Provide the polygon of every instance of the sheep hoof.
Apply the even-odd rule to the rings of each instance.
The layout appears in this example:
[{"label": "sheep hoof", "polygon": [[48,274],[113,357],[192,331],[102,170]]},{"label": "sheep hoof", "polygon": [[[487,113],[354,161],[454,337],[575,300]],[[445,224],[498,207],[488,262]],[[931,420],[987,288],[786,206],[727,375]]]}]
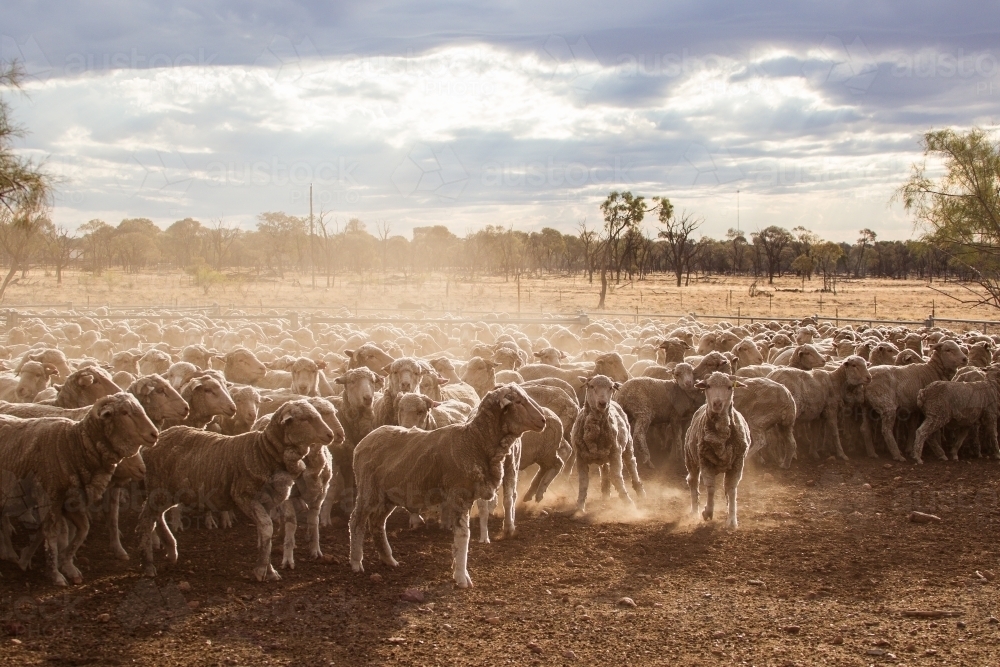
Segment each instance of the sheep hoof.
[{"label": "sheep hoof", "polygon": [[288,569],[295,570],[295,561],[291,558],[285,558],[282,562],[282,569]]},{"label": "sheep hoof", "polygon": [[213,516],[208,514],[205,519],[205,528],[211,530],[218,528],[218,526]]},{"label": "sheep hoof", "polygon": [[265,581],[277,581],[281,580],[281,577],[275,569],[270,565],[268,565],[265,576]]},{"label": "sheep hoof", "polygon": [[321,550],[317,548],[317,549],[310,550],[309,554],[309,558],[313,560],[318,560],[323,558],[323,554]]},{"label": "sheep hoof", "polygon": [[364,569],[363,565],[360,561],[356,563],[352,561],[351,564],[352,571],[356,573],[363,573]]},{"label": "sheep hoof", "polygon": [[157,568],[153,565],[147,565],[144,569],[144,576],[151,577],[157,577]]},{"label": "sheep hoof", "polygon": [[904,456],[900,455],[895,455],[894,454],[893,459],[898,462],[907,462],[907,460]]},{"label": "sheep hoof", "polygon": [[53,578],[53,585],[59,587],[67,587],[68,583],[65,577],[61,573],[57,573]]},{"label": "sheep hoof", "polygon": [[713,517],[713,513],[706,509],[707,510],[703,510],[702,515],[703,519],[707,521],[711,521]]},{"label": "sheep hoof", "polygon": [[125,561],[129,561],[129,556],[127,552],[123,548],[119,546],[114,549],[114,554],[117,559]]},{"label": "sheep hoof", "polygon": [[732,530],[736,530],[738,527],[738,523],[736,519],[735,518],[728,521],[727,522],[727,528]]},{"label": "sheep hoof", "polygon": [[473,583],[471,579],[468,574],[456,574],[455,577],[456,587],[464,589],[473,587]]},{"label": "sheep hoof", "polygon": [[918,465],[922,465],[923,463],[922,459],[918,457],[914,457],[914,464]]},{"label": "sheep hoof", "polygon": [[[844,461],[848,461],[850,460],[848,456],[846,454],[842,453],[837,455],[839,456],[837,457]],[[789,466],[785,466],[783,467],[787,467]]]},{"label": "sheep hoof", "polygon": [[491,542],[490,538],[488,536],[481,536],[479,540],[480,543],[485,544],[490,544]]}]

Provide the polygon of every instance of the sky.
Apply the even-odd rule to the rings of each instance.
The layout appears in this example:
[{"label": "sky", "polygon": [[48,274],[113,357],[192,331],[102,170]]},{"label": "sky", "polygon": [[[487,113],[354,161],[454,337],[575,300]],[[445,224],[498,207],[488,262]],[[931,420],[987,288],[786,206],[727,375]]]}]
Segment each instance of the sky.
[{"label": "sky", "polygon": [[[807,227],[826,239],[852,241],[865,226],[884,239],[907,239],[919,232],[891,195],[922,156],[919,139],[932,128],[995,127],[1000,120],[1000,5],[993,3],[767,2],[417,2],[148,2],[143,0],[86,2],[6,0],[0,25],[0,60],[21,60],[28,75],[22,92],[4,92],[26,134],[16,147],[58,177],[53,220],[71,230],[95,217],[114,224],[127,217],[148,217],[162,227],[185,217],[253,228],[261,211],[308,216],[311,184],[314,214],[340,228],[351,217],[389,224],[391,233],[409,236],[413,227],[444,223],[459,236],[490,223],[530,231],[549,226],[568,232],[601,224],[600,203],[612,189],[670,198],[675,208],[703,218],[701,233],[718,238],[733,226],[751,232],[772,224]],[[655,234],[654,215],[644,225]]]}]

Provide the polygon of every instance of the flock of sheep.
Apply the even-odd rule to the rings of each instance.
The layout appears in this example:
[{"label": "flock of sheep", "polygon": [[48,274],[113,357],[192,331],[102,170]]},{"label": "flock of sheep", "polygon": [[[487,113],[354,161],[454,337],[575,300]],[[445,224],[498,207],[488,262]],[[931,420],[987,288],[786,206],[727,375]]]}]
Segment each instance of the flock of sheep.
[{"label": "flock of sheep", "polygon": [[632,324],[609,320],[580,325],[446,322],[368,326],[317,324],[297,329],[233,318],[183,317],[163,328],[150,320],[110,321],[100,312],[47,324],[33,318],[7,332],[6,369],[0,376],[0,556],[27,569],[43,543],[46,573],[56,586],[83,580],[74,560],[96,514],[105,516],[113,555],[128,560],[117,523],[126,493],[140,509],[136,529],[145,572],[153,577],[157,547],[176,563],[179,529],[229,527],[236,512],[254,521],[258,539],[254,577],[260,581],[280,578],[270,561],[275,522],[282,531],[282,567],[293,567],[298,520],[303,519],[309,558],[322,558],[319,535],[337,511],[349,516],[350,566],[360,573],[366,535],[370,530],[381,562],[396,566],[384,525],[396,508],[406,509],[415,527],[432,515],[453,534],[453,575],[459,588],[472,585],[467,566],[471,507],[477,505],[481,541],[489,542],[488,518],[502,495],[504,535],[514,535],[519,471],[536,468],[524,500],[539,501],[558,474],[576,470],[580,487],[575,511],[585,512],[591,469],[596,466],[605,498],[613,488],[627,505],[646,495],[640,475],[671,454],[684,461],[694,514],[698,512],[702,476],[708,491],[703,519],[713,518],[716,477],[723,474],[729,527],[737,527],[737,488],[748,456],[788,467],[802,444],[812,457],[883,450],[902,462],[905,450],[919,464],[926,444],[941,459],[982,455],[982,442],[996,458],[1000,392],[999,337],[934,329],[842,327],[808,318],[788,325],[772,322],[703,324],[693,319]]}]

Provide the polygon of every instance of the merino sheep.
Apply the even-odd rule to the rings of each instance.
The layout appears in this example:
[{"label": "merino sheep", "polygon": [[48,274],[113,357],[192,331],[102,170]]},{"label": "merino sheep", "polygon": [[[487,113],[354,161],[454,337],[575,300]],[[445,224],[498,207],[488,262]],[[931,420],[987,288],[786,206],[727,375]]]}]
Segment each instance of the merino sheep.
[{"label": "merino sheep", "polygon": [[344,350],[343,352],[349,359],[349,363],[348,370],[362,367],[366,367],[375,372],[379,372],[394,361],[393,357],[377,346],[371,343],[365,343],[356,350]]},{"label": "merino sheep", "polygon": [[236,347],[224,355],[223,359],[225,364],[224,369],[225,379],[230,382],[241,384],[255,385],[267,375],[267,368],[251,351],[243,347]]},{"label": "merino sheep", "polygon": [[202,429],[217,415],[225,417],[232,417],[236,415],[237,407],[223,383],[210,376],[199,376],[191,380],[181,388],[180,394],[191,408],[187,417],[182,420],[167,420],[165,427],[181,425]]},{"label": "merino sheep", "polygon": [[655,424],[666,424],[673,435],[668,442],[668,447],[675,442],[679,446],[683,439],[683,433],[695,411],[703,402],[703,394],[695,388],[694,370],[688,363],[679,363],[670,371],[674,379],[664,380],[647,377],[634,378],[624,383],[617,394],[617,400],[627,416],[630,424],[635,451],[640,463],[651,466],[651,460],[647,437],[648,428]]},{"label": "merino sheep", "polygon": [[[303,399],[285,404],[274,413],[266,429],[235,436],[227,436],[184,426],[169,428],[162,432],[158,446],[150,449],[145,456],[147,498],[141,510],[137,527],[147,576],[155,576],[156,570],[153,557],[152,534],[158,524],[166,537],[168,562],[176,563],[178,556],[177,543],[164,517],[167,510],[181,503],[216,511],[240,511],[256,523],[258,552],[253,574],[257,581],[281,579],[270,560],[273,525],[262,493],[269,484],[272,500],[280,503],[286,499],[294,480],[307,468],[303,460],[312,446],[330,444],[334,434],[313,406]],[[284,473],[281,484],[274,482],[275,474]]]},{"label": "merino sheep", "polygon": [[496,381],[495,370],[498,364],[477,356],[470,359],[466,366],[462,377],[462,381],[471,386],[476,392],[481,399],[497,385]]},{"label": "merino sheep", "polygon": [[383,369],[386,374],[385,388],[381,397],[377,399],[373,407],[375,427],[386,425],[396,425],[396,402],[399,395],[408,392],[413,392],[419,388],[421,377],[424,372],[424,368],[419,361],[411,357],[403,357],[393,361],[389,366]]},{"label": "merino sheep", "polygon": [[748,456],[762,451],[770,445],[772,454],[781,468],[788,468],[796,455],[796,439],[794,434],[797,406],[793,396],[785,386],[766,378],[741,378],[740,381],[743,386],[735,389],[733,402],[734,406],[746,419],[751,434],[751,448]]},{"label": "merino sheep", "polygon": [[[66,586],[68,578],[75,583],[82,583],[82,574],[74,563],[76,552],[89,533],[90,521],[87,508],[101,498],[117,466],[122,460],[135,455],[142,446],[150,447],[157,441],[157,431],[135,398],[131,394],[121,393],[99,399],[85,418],[78,422],[63,418],[23,419],[6,416],[0,418],[0,469],[4,474],[0,489],[0,509],[21,501],[23,492],[27,492],[41,508],[42,520],[40,535],[46,545],[46,572],[56,586]],[[73,524],[77,531],[65,548],[60,548],[60,535],[66,519]],[[29,546],[23,553],[29,559],[35,548]],[[0,541],[6,541],[6,534],[0,529]],[[4,544],[0,550],[10,552],[9,544]],[[23,570],[28,564],[23,557],[20,564]]]},{"label": "merino sheep", "polygon": [[628,420],[623,409],[611,398],[622,385],[603,375],[596,375],[588,379],[582,378],[586,391],[584,404],[572,430],[572,445],[576,458],[579,475],[579,491],[576,512],[584,513],[589,483],[589,465],[594,464],[600,466],[602,473],[602,497],[610,496],[610,486],[614,485],[621,499],[633,507],[634,503],[624,486],[623,468],[627,469],[633,488],[640,497],[646,496],[643,485],[639,478]]},{"label": "merino sheep", "polygon": [[65,381],[74,370],[68,362],[65,353],[60,350],[51,348],[42,350],[33,350],[25,353],[17,367],[13,370],[15,374],[19,374],[22,367],[26,362],[33,361],[50,365],[57,369],[55,381]]},{"label": "merino sheep", "polygon": [[[289,497],[278,505],[283,522],[284,537],[283,543],[282,568],[294,569],[295,536],[298,524],[297,513],[301,511],[306,514],[306,536],[310,558],[315,560],[323,557],[320,545],[320,511],[329,489],[333,473],[333,457],[326,443],[314,443],[309,452],[303,459],[305,470],[296,480]],[[317,411],[334,435],[330,446],[341,446],[345,438],[344,430],[337,417],[334,405],[324,398],[313,397],[306,399]],[[265,431],[273,415],[267,415],[253,425],[254,430]],[[278,474],[278,494],[283,490],[283,474]]]},{"label": "merino sheep", "polygon": [[29,403],[35,400],[39,393],[43,391],[49,383],[51,377],[58,375],[58,370],[52,365],[48,365],[35,361],[29,361],[20,365],[18,372],[13,376],[0,376],[0,399],[8,402]]},{"label": "merino sheep", "polygon": [[[958,428],[952,443],[950,457],[958,461],[958,453],[970,430],[976,429],[979,435],[985,436],[994,458],[1000,458],[997,436],[997,420],[1000,415],[1000,365],[988,366],[985,381],[970,382],[934,381],[919,391],[917,401],[918,406],[924,414],[924,419],[917,431],[912,450],[912,456],[917,464],[921,463],[924,444],[950,423]],[[935,449],[942,461],[948,458],[935,441]]]},{"label": "merino sheep", "polygon": [[83,407],[95,403],[99,398],[120,392],[122,388],[117,385],[107,371],[98,366],[88,366],[71,373],[62,386],[57,388],[56,397],[48,404],[69,409]]},{"label": "merino sheep", "polygon": [[871,381],[865,391],[864,403],[871,410],[863,410],[862,433],[868,457],[876,457],[872,435],[872,420],[875,415],[880,419],[882,435],[892,458],[898,461],[905,461],[894,436],[894,429],[898,411],[904,411],[911,416],[920,408],[917,403],[919,391],[934,381],[950,380],[958,368],[966,364],[967,356],[955,341],[946,340],[930,346],[931,356],[929,362],[900,366],[878,366],[870,369]]},{"label": "merino sheep", "polygon": [[397,414],[396,423],[403,428],[417,428],[425,430],[433,430],[451,424],[464,423],[472,413],[473,409],[466,404],[458,401],[452,401],[440,402],[423,395],[414,393],[402,393],[397,400]]},{"label": "merino sheep", "polygon": [[421,393],[437,401],[458,400],[468,405],[473,409],[478,406],[480,399],[474,388],[470,385],[458,380],[454,381],[450,378],[439,375],[437,370],[432,367],[421,376],[420,389]]},{"label": "merino sheep", "polygon": [[691,499],[692,514],[697,514],[699,507],[699,485],[703,472],[706,478],[707,505],[702,513],[703,520],[712,520],[714,512],[715,487],[717,474],[725,473],[724,488],[728,504],[727,528],[738,528],[737,511],[737,487],[742,475],[746,455],[749,449],[751,439],[747,422],[733,404],[734,389],[743,385],[741,379],[722,373],[714,373],[706,379],[698,382],[696,386],[705,391],[705,403],[695,413],[685,437],[685,463]]},{"label": "merino sheep", "polygon": [[229,390],[229,394],[235,406],[235,414],[231,416],[217,415],[212,419],[213,427],[219,432],[226,435],[238,435],[250,431],[253,427],[258,418],[258,411],[262,404],[270,403],[273,399],[269,396],[263,396],[255,387],[245,386],[235,386]]},{"label": "merino sheep", "polygon": [[401,506],[413,513],[442,504],[442,525],[453,528],[453,577],[459,588],[472,586],[467,566],[470,533],[469,516],[472,503],[479,498],[492,499],[504,478],[503,463],[515,442],[526,431],[540,431],[547,425],[540,407],[516,385],[504,385],[486,394],[476,412],[469,421],[428,432],[385,426],[374,430],[356,447],[354,466],[358,481],[358,497],[350,522],[350,557],[352,569],[361,573],[365,532],[370,527],[379,531],[375,541],[382,562],[392,567],[399,565],[392,555],[384,523],[395,508]]},{"label": "merino sheep", "polygon": [[[825,421],[824,438],[826,442],[832,442],[835,455],[844,460],[848,459],[843,450],[839,434],[839,415],[842,405],[849,394],[869,384],[872,378],[864,359],[858,356],[850,356],[842,362],[835,371],[819,369],[808,371],[790,368],[779,368],[769,374],[767,378],[786,386],[795,400],[796,410],[796,423],[803,424],[819,419]],[[814,438],[810,443],[810,453],[814,459],[819,459],[819,454]]]}]

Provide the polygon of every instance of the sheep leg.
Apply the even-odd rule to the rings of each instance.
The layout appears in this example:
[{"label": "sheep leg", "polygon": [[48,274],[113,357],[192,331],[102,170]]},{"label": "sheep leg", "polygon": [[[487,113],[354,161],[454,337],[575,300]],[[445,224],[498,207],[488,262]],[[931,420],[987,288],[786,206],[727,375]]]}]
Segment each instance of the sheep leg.
[{"label": "sheep leg", "polygon": [[0,511],[0,559],[15,562],[17,561],[17,555],[13,548],[10,537],[13,529],[8,517]]},{"label": "sheep leg", "polygon": [[635,420],[633,424],[632,434],[636,452],[638,452],[638,458],[643,464],[652,467],[651,459],[647,441],[647,431],[651,423],[651,414],[640,414],[635,416]]},{"label": "sheep leg", "polygon": [[474,586],[468,572],[468,555],[471,530],[469,526],[470,514],[468,509],[464,509],[459,514],[454,529],[453,546],[454,579],[458,588],[466,588]]},{"label": "sheep leg", "polygon": [[959,460],[959,452],[969,432],[968,426],[957,430],[950,449],[951,449],[950,456],[952,460],[957,461]]},{"label": "sheep leg", "polygon": [[294,558],[295,542],[295,535],[297,528],[297,518],[293,500],[287,499],[280,504],[279,509],[280,515],[283,522],[284,531],[282,565],[282,569],[288,568],[294,570],[295,566]]},{"label": "sheep leg", "polygon": [[631,486],[639,498],[646,498],[646,493],[643,484],[639,476],[636,458],[632,446],[628,446],[623,455],[623,463],[629,475]]},{"label": "sheep leg", "polygon": [[862,408],[862,415],[861,432],[862,434],[867,456],[871,458],[877,458],[877,454],[874,447],[871,419],[871,417],[868,410]]},{"label": "sheep leg", "polygon": [[990,452],[994,459],[1000,459],[1000,445],[998,445],[997,422],[997,417],[995,413],[987,412],[982,421],[980,427],[980,437],[985,436]]},{"label": "sheep leg", "polygon": [[306,510],[306,516],[307,540],[309,553],[309,557],[315,560],[323,557],[320,544],[320,509],[325,498],[325,491],[323,496],[313,498]]},{"label": "sheep leg", "polygon": [[707,499],[705,508],[702,513],[703,520],[709,521],[713,519],[714,511],[715,490],[717,475],[714,470],[709,470],[705,478]]},{"label": "sheep leg", "polygon": [[[140,536],[139,548],[143,555],[144,559],[144,570],[146,576],[156,576],[153,551],[154,547],[153,540],[158,522],[151,505],[151,499],[148,497],[146,502],[141,510],[136,529],[136,531]],[[165,509],[159,513],[161,521]]]},{"label": "sheep leg", "polygon": [[688,464],[689,471],[686,477],[686,481],[689,487],[691,499],[691,515],[697,515],[699,507],[699,496],[700,474],[700,469],[692,466]]},{"label": "sheep leg", "polygon": [[894,432],[896,420],[895,409],[882,413],[881,426],[882,434],[891,455],[894,460],[901,462],[906,462],[905,458],[901,453],[896,440]]},{"label": "sheep leg", "polygon": [[[915,436],[911,454],[917,464],[923,464],[922,457],[923,449],[928,439],[935,435],[947,424],[948,420],[940,417],[928,415],[917,430]],[[933,443],[938,445],[936,438]]]},{"label": "sheep leg", "polygon": [[270,563],[270,556],[272,547],[273,525],[269,513],[259,501],[254,499],[240,498],[239,502],[241,510],[253,519],[257,527],[258,545],[258,554],[257,563],[252,573],[257,581],[275,581],[280,580],[280,576]]},{"label": "sheep leg", "polygon": [[610,481],[614,486],[618,493],[619,498],[634,508],[635,504],[629,495],[625,487],[623,476],[623,465],[622,456],[616,456],[612,455],[612,459],[610,465]]},{"label": "sheep leg", "polygon": [[516,535],[515,515],[516,511],[515,506],[517,495],[517,487],[519,472],[519,451],[504,459],[503,481],[504,513],[503,532],[505,538],[512,538]]},{"label": "sheep leg", "polygon": [[561,464],[542,470],[541,467],[534,477],[523,501],[527,503],[533,496],[536,502],[541,502],[545,492],[553,480],[563,468]]},{"label": "sheep leg", "polygon": [[183,531],[182,510],[180,504],[168,510],[169,520],[169,526],[172,532],[174,533]]},{"label": "sheep leg", "polygon": [[834,449],[836,456],[842,460],[849,460],[843,449],[839,433],[838,414],[839,410],[839,406],[835,405],[828,405],[824,415],[826,420],[825,433],[826,438],[832,439]]},{"label": "sheep leg", "polygon": [[942,435],[943,431],[939,431],[929,438],[929,443],[932,451],[939,460],[946,461],[948,460],[948,456],[942,446]]},{"label": "sheep leg", "polygon": [[610,500],[611,484],[610,463],[605,463],[598,468],[601,476],[601,486],[602,500]]},{"label": "sheep leg", "polygon": [[119,487],[112,487],[109,491],[109,501],[110,499],[108,520],[110,536],[110,549],[119,560],[129,560],[129,556],[122,546],[120,541],[119,520],[120,502],[123,490]]},{"label": "sheep leg", "polygon": [[77,511],[67,512],[65,517],[75,528],[75,534],[65,548],[61,550],[59,555],[60,569],[74,584],[80,584],[83,580],[82,574],[74,562],[77,551],[85,540],[89,532],[90,520],[88,512],[84,509],[83,511]]},{"label": "sheep leg", "polygon": [[727,500],[728,507],[727,528],[734,529],[738,528],[737,511],[737,488],[742,476],[743,464],[743,460],[726,471],[724,481],[724,488]]},{"label": "sheep leg", "polygon": [[352,569],[355,573],[364,572],[363,563],[363,545],[366,531],[371,513],[365,504],[360,502],[355,504],[349,520],[349,540],[350,558]]},{"label": "sheep leg", "polygon": [[64,587],[69,584],[63,574],[59,571],[59,533],[61,529],[61,517],[50,511],[43,523],[42,531],[43,529],[46,548],[46,572],[55,586]]},{"label": "sheep leg", "polygon": [[579,481],[579,487],[576,511],[579,513],[585,512],[586,501],[589,485],[589,464],[577,460],[577,469]]},{"label": "sheep leg", "polygon": [[476,504],[480,527],[480,543],[490,543],[488,527],[488,520],[492,510],[490,506],[490,501],[481,498],[476,500]]},{"label": "sheep leg", "polygon": [[378,539],[376,539],[376,546],[381,562],[390,567],[398,567],[399,563],[393,558],[391,547],[389,543],[386,528],[387,519],[395,509],[395,505],[387,507],[383,505],[374,515],[374,521],[378,528]]},{"label": "sheep leg", "polygon": [[29,570],[31,561],[38,548],[46,541],[45,530],[37,530],[32,536],[30,543],[22,549],[20,556],[13,559],[18,564],[22,571]]},{"label": "sheep leg", "polygon": [[206,511],[204,516],[204,520],[205,528],[211,530],[217,529],[218,525],[215,519],[212,511]]}]

